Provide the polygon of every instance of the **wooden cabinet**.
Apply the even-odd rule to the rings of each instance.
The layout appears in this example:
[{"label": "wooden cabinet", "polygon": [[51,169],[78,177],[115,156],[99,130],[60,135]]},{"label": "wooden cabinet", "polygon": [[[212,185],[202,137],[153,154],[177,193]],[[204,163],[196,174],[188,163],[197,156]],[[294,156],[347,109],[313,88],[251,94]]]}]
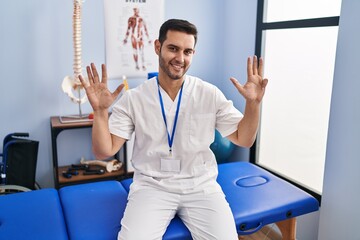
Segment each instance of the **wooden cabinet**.
[{"label": "wooden cabinet", "polygon": [[[65,172],[72,166],[61,165],[61,160],[58,159],[57,142],[57,138],[60,133],[65,130],[77,129],[84,128],[92,128],[92,121],[90,120],[68,122],[66,123],[61,122],[59,116],[54,116],[50,118],[51,132],[52,155],[53,159],[53,168],[54,180],[55,188],[59,189],[60,188],[67,185],[104,180],[116,179],[120,180],[127,177],[126,166],[126,155],[124,151],[118,152],[114,157],[117,159],[122,161],[122,166],[120,170],[108,173],[103,167],[97,166],[90,166],[93,168],[104,169],[106,173],[100,174],[88,175],[84,175],[84,170],[78,170],[78,174],[70,177],[72,178],[65,178],[62,173]],[[125,145],[122,149],[126,149]]]}]

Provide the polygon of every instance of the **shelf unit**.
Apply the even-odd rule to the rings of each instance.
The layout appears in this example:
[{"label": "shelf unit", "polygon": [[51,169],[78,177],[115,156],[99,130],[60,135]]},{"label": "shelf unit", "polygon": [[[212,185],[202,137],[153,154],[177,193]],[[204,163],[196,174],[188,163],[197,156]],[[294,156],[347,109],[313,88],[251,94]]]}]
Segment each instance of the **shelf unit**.
[{"label": "shelf unit", "polygon": [[[114,157],[122,160],[122,166],[120,170],[113,172],[109,173],[105,171],[105,173],[100,175],[83,175],[83,170],[78,170],[79,175],[75,175],[70,178],[66,178],[61,174],[65,171],[72,166],[59,166],[59,163],[57,147],[57,138],[60,133],[65,130],[88,128],[92,127],[92,120],[87,120],[76,122],[66,122],[68,123],[61,122],[59,116],[52,116],[50,118],[51,136],[53,168],[54,180],[55,188],[58,189],[64,186],[88,182],[98,181],[103,180],[116,179],[120,180],[127,177],[126,166],[126,154],[122,151],[118,152]],[[93,169],[96,168],[106,170],[102,167],[98,166],[89,166]],[[120,154],[122,154],[123,159],[120,158]],[[126,149],[125,145],[123,148]]]}]

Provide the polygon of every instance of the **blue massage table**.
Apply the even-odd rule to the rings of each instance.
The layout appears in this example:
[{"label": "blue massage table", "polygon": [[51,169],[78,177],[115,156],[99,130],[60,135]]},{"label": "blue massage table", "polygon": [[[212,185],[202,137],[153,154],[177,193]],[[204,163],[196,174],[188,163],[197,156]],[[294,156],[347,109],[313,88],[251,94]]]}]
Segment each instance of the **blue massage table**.
[{"label": "blue massage table", "polygon": [[[0,239],[78,239],[97,240],[116,239],[120,226],[120,221],[123,215],[127,200],[127,196],[132,179],[126,179],[121,181],[108,181],[89,183],[63,187],[59,190],[51,189],[45,189],[22,193],[0,196]],[[305,214],[319,210],[319,203],[315,198],[303,191],[257,166],[246,162],[219,164],[219,172],[218,181],[222,187],[233,213],[239,235],[246,235],[254,233],[267,224],[276,223],[283,235],[283,239],[290,240],[295,240],[295,231],[296,217]],[[167,240],[183,240],[192,239],[190,233],[179,218],[175,217],[171,222],[163,238]]]},{"label": "blue massage table", "polygon": [[[217,180],[224,192],[232,210],[239,235],[248,235],[256,232],[266,225],[276,223],[284,239],[289,240],[295,239],[295,235],[296,217],[305,214],[319,210],[319,204],[317,200],[309,194],[263,169],[253,164],[246,162],[234,162],[234,163],[219,164],[219,174]],[[190,234],[185,226],[178,217],[174,218],[164,236],[164,239],[191,239]],[[120,182],[128,192],[133,179],[127,179]],[[183,229],[183,236],[173,236],[174,231],[172,231],[173,227]]]},{"label": "blue massage table", "polygon": [[[296,217],[319,209],[319,203],[314,197],[296,187],[255,165],[247,162],[237,162],[233,163],[219,164],[219,170],[218,181],[224,191],[233,213],[239,235],[248,235],[257,231],[267,224],[276,223],[281,231],[284,239],[295,239],[295,229]],[[118,206],[120,202],[124,202],[123,195],[116,196],[111,196],[113,192],[119,192],[124,189],[128,193],[132,178],[120,182],[123,188],[116,183],[103,182],[60,188],[60,195],[63,203],[66,221],[73,221],[70,225],[75,226],[79,224],[84,217],[88,219],[95,215],[101,216],[88,225],[88,229],[92,229],[99,224],[103,224],[101,229],[92,232],[112,232],[105,229],[119,229],[119,220],[122,216],[125,205]],[[189,231],[178,217],[175,217],[170,224],[163,238],[167,240],[174,239],[181,240],[192,239]],[[106,209],[116,209],[118,214],[116,217],[109,222],[108,214],[103,214],[103,209],[96,206],[103,206],[105,203],[109,205]],[[83,234],[82,227],[77,228],[72,228],[69,233],[71,239],[80,239]],[[95,213],[90,211],[86,212],[86,209],[94,209]],[[92,239],[90,234],[85,239]],[[120,188],[112,192],[112,188]],[[98,187],[94,187],[98,184],[104,186]],[[86,199],[91,199],[91,201],[86,201]],[[109,196],[103,195],[110,193]]]}]

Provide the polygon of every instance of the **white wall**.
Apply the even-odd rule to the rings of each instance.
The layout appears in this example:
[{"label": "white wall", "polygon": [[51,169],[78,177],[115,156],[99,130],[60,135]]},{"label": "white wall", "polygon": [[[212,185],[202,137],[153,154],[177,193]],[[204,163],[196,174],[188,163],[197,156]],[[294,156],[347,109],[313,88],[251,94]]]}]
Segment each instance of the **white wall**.
[{"label": "white wall", "polygon": [[359,206],[360,198],[360,159],[359,155],[360,137],[360,96],[359,91],[360,87],[359,72],[360,60],[358,56],[360,55],[360,33],[359,29],[360,19],[360,1],[356,0],[343,0],[340,18],[337,52],[331,108],[329,129],[327,149],[323,192],[322,207],[320,215],[319,240],[334,240],[338,239],[355,240],[360,240],[358,227],[360,222],[360,210]]}]

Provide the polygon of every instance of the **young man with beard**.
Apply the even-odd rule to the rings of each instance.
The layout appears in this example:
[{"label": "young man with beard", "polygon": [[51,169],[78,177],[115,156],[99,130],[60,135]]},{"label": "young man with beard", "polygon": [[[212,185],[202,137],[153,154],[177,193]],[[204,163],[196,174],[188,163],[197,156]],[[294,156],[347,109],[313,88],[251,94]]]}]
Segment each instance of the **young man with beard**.
[{"label": "young man with beard", "polygon": [[112,93],[108,91],[106,69],[103,64],[101,80],[93,63],[87,70],[89,84],[80,77],[94,111],[94,118],[92,134],[93,150],[96,156],[101,159],[114,155],[131,136],[135,131],[135,140],[132,159],[134,175],[118,239],[130,240],[151,239],[161,239],[172,218],[177,214],[189,229],[194,239],[216,239],[233,240],[238,239],[234,221],[231,210],[219,185],[216,181],[217,173],[217,165],[215,157],[209,147],[214,140],[215,129],[239,146],[250,147],[255,139],[259,122],[260,106],[268,80],[262,78],[263,62],[255,57],[248,58],[247,66],[248,78],[245,84],[241,85],[235,78],[231,78],[232,83],[246,100],[245,113],[240,113],[218,88],[193,76],[186,75],[194,54],[197,40],[197,28],[186,20],[170,19],[161,26],[158,39],[154,43],[155,51],[159,58],[159,75],[128,91],[114,104],[110,118],[108,120],[108,110],[123,88],[122,84]]}]

